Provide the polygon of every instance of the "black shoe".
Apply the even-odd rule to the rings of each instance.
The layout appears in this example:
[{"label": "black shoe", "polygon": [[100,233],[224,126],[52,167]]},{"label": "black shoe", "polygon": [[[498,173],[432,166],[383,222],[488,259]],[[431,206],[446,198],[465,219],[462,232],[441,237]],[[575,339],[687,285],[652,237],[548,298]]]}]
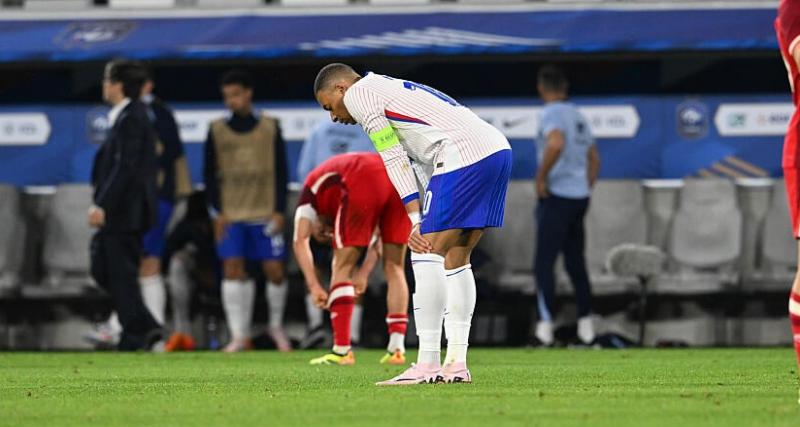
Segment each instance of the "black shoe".
[{"label": "black shoe", "polygon": [[313,329],[308,331],[306,335],[300,342],[298,346],[299,349],[316,349],[325,347],[328,336],[324,324]]},{"label": "black shoe", "polygon": [[164,352],[164,348],[166,337],[166,330],[159,328],[150,331],[145,337],[144,341],[145,345],[143,349],[147,351],[160,352]]},{"label": "black shoe", "polygon": [[528,348],[554,348],[555,346],[555,342],[549,343],[550,344],[545,343],[540,340],[535,336],[533,336],[529,341],[527,345]]}]

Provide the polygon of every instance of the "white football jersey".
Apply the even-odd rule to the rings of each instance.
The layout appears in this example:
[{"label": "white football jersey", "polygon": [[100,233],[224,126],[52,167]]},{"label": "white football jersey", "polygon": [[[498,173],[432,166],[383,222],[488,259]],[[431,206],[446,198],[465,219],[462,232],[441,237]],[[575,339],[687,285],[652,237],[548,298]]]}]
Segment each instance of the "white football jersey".
[{"label": "white football jersey", "polygon": [[[371,73],[359,80],[345,92],[344,101],[347,110],[372,138],[386,166],[389,177],[403,200],[407,202],[417,195],[418,191],[408,158],[421,165],[416,171],[424,170],[433,175],[448,173],[473,164],[501,150],[510,149],[508,141],[501,132],[483,120],[470,110],[443,93],[424,85],[408,81]],[[387,132],[395,134],[399,143],[379,143],[378,140],[386,140]]]}]

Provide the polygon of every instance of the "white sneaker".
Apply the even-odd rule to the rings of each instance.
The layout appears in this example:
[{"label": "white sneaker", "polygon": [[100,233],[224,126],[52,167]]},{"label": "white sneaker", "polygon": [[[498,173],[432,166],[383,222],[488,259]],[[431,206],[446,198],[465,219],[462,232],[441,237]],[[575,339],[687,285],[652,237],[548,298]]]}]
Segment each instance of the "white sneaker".
[{"label": "white sneaker", "polygon": [[94,328],[86,332],[83,337],[88,342],[96,346],[107,347],[105,346],[112,347],[118,345],[121,335],[121,331],[114,328],[107,322],[96,324]]},{"label": "white sneaker", "polygon": [[252,344],[249,339],[233,338],[222,350],[223,352],[228,353],[236,353],[251,350],[252,348]]},{"label": "white sneaker", "polygon": [[441,374],[444,380],[444,383],[450,384],[459,383],[468,384],[472,382],[470,372],[465,362],[453,362],[455,363],[448,364],[443,367]]},{"label": "white sneaker", "polygon": [[592,344],[595,340],[596,336],[594,328],[594,324],[593,319],[591,315],[585,316],[578,319],[577,332],[578,337],[582,343],[588,345]]},{"label": "white sneaker", "polygon": [[292,348],[291,343],[285,332],[282,328],[269,328],[268,333],[272,339],[275,344],[277,349],[281,352],[291,352]]},{"label": "white sneaker", "polygon": [[535,336],[543,345],[548,346],[552,346],[554,342],[554,326],[552,322],[548,321],[539,321],[536,326]]},{"label": "white sneaker", "polygon": [[424,364],[412,364],[409,368],[399,375],[391,379],[376,383],[377,386],[401,386],[425,384],[434,384],[444,382],[444,379],[441,375],[441,367]]},{"label": "white sneaker", "polygon": [[166,343],[164,340],[160,340],[156,342],[155,342],[150,349],[150,352],[155,353],[165,353],[166,351]]}]

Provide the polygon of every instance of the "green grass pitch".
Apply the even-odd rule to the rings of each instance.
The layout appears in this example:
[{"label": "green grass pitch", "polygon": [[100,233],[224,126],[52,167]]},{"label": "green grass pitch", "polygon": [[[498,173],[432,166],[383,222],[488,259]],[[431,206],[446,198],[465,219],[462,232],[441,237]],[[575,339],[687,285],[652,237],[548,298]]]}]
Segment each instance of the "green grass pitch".
[{"label": "green grass pitch", "polygon": [[555,426],[799,426],[798,381],[791,349],[776,349],[575,351],[571,350],[475,349],[469,354],[474,385],[430,385],[380,389],[372,383],[392,376],[398,369],[378,365],[379,351],[359,351],[355,367],[311,367],[306,362],[319,352],[296,352],[286,355],[273,352],[257,352],[229,355],[217,353],[151,354],[77,353],[0,353],[0,426],[149,426],[172,425],[201,426],[390,426],[445,425],[494,427],[504,425]]}]

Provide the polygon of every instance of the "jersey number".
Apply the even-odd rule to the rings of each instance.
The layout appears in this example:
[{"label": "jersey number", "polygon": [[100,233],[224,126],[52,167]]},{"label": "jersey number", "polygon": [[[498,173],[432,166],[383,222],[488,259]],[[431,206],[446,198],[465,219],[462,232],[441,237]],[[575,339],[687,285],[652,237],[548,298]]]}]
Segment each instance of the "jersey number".
[{"label": "jersey number", "polygon": [[423,208],[422,212],[423,216],[427,216],[430,209],[431,204],[433,195],[431,191],[427,191],[424,198]]},{"label": "jersey number", "polygon": [[[433,88],[426,85],[410,81],[403,81],[403,86],[407,89],[412,91],[418,89],[425,91],[432,95],[453,106],[461,106],[457,101],[446,94]],[[389,80],[395,80],[394,78],[384,75],[380,75]]]},{"label": "jersey number", "polygon": [[419,89],[429,93],[432,95],[453,106],[459,106],[458,102],[449,96],[440,91],[425,85],[409,81],[404,81],[403,84],[405,89],[414,90]]}]

